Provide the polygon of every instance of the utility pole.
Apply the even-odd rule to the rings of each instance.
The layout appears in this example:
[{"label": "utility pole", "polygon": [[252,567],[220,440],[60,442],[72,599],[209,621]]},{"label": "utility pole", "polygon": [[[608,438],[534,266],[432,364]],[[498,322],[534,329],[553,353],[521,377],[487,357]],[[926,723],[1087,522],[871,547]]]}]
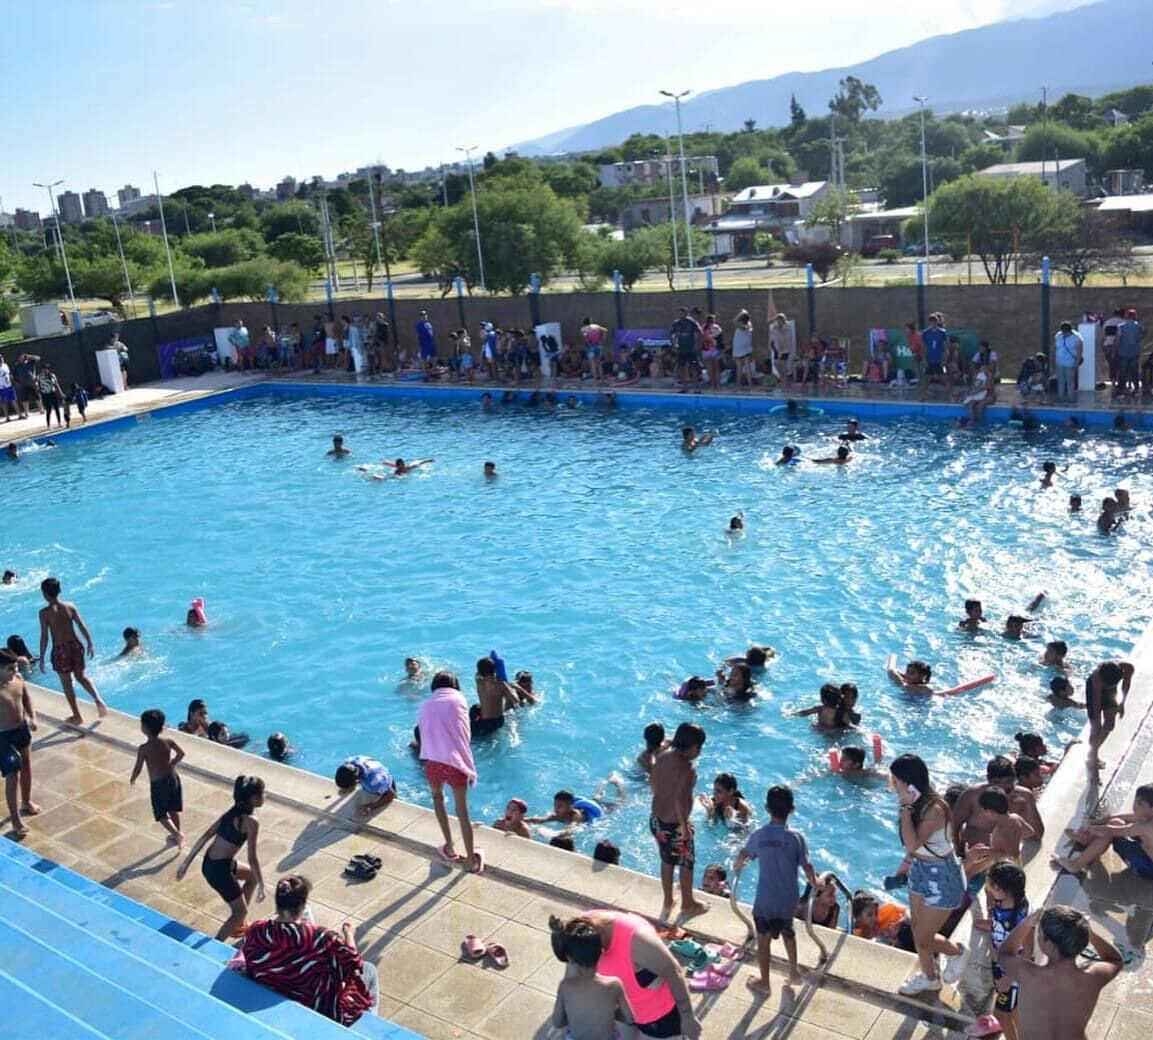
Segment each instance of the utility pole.
[{"label": "utility pole", "polygon": [[923,219],[925,276],[929,277],[929,256],[930,252],[929,239],[929,223],[928,204],[929,190],[926,146],[925,111],[926,96],[915,96],[914,100],[918,102],[921,109],[921,156],[923,187]]},{"label": "utility pole", "polygon": [[684,216],[689,266],[689,289],[695,288],[695,265],[693,252],[692,231],[692,213],[690,207],[687,185],[687,175],[680,101],[692,92],[687,89],[677,94],[662,89],[659,93],[673,99],[675,106],[679,144],[679,160],[680,164],[684,210]]},{"label": "utility pole", "polygon": [[1047,86],[1042,86],[1042,141],[1041,176],[1042,182],[1047,188],[1046,171],[1047,129]]}]

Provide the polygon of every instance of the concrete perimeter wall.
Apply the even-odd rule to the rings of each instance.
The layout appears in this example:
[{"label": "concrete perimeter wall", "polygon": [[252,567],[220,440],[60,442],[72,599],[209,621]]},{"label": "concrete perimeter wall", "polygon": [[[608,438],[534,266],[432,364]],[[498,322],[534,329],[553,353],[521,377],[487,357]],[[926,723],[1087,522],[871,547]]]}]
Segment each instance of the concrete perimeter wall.
[{"label": "concrete perimeter wall", "polygon": [[[930,286],[926,291],[926,311],[943,310],[948,326],[976,329],[1000,352],[1002,378],[1014,378],[1024,356],[1042,348],[1042,314],[1040,286]],[[834,286],[815,290],[816,330],[824,337],[852,337],[852,367],[857,370],[870,327],[899,327],[918,316],[915,287],[842,288]],[[119,333],[131,350],[130,383],[159,380],[160,371],[154,348],[161,343],[210,334],[212,328],[242,317],[253,332],[274,320],[268,302],[199,307],[158,317],[123,322]],[[54,365],[63,383],[95,381],[94,351],[107,343],[113,327],[102,325],[73,335],[26,341],[3,350],[10,364],[21,351],[39,354]],[[1153,310],[1153,288],[1052,288],[1050,329],[1065,319],[1076,321],[1084,311],[1111,313],[1117,306],[1134,307],[1143,315]],[[544,293],[540,296],[541,320],[561,322],[566,340],[571,342],[586,314],[612,330],[618,324],[613,293]],[[667,328],[679,306],[707,306],[706,292],[622,294],[623,324],[629,328]],[[402,346],[415,347],[413,327],[420,309],[427,309],[444,351],[448,332],[462,323],[456,297],[396,300],[397,329]],[[476,326],[485,319],[503,328],[531,326],[530,300],[526,297],[466,298],[463,303],[465,323],[476,340]],[[767,351],[767,290],[717,289],[713,300],[720,322],[729,330],[733,316],[744,307],[753,315],[757,355]],[[773,289],[775,306],[797,320],[798,334],[808,335],[808,306],[806,289]],[[312,315],[327,310],[322,303],[276,305],[277,321],[282,329],[294,321],[311,330]],[[389,313],[386,301],[377,297],[335,302],[335,315]]]}]

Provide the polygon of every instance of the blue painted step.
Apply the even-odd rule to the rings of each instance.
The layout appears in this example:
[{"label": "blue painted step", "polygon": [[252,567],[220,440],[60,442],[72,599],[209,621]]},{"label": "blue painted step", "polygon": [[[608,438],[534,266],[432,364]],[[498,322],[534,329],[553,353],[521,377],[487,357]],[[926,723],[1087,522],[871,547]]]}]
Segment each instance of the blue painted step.
[{"label": "blue painted step", "polygon": [[[197,988],[202,985],[204,965],[213,979],[203,989],[219,1000],[254,1016],[265,1025],[291,1036],[317,1038],[347,1036],[348,1030],[234,972],[223,969],[233,949],[117,892],[57,864],[13,842],[0,840],[0,882],[35,898],[76,921],[83,912],[89,930],[101,929],[100,934],[106,937],[115,936],[134,921],[144,934],[134,940],[153,964],[166,964],[177,958],[181,965],[195,964]],[[420,1036],[375,1015],[364,1015],[350,1031],[376,1040],[420,1040]]]},{"label": "blue painted step", "polygon": [[85,965],[46,945],[15,926],[0,921],[0,962],[11,975],[34,986],[43,999],[61,1008],[83,1008],[83,1019],[93,1028],[119,1040],[154,1040],[157,1036],[169,1040],[200,1040],[213,1035],[194,1028],[134,995],[129,989],[100,977]]},{"label": "blue painted step", "polygon": [[47,1002],[13,978],[0,970],[0,1006],[13,1032],[18,1032],[24,1036],[40,1038],[69,1038],[73,1040],[108,1040],[105,1034],[96,1032],[79,1019]]},{"label": "blue painted step", "polygon": [[198,931],[120,893],[9,841],[0,841],[0,853],[54,879],[54,880],[96,902],[110,907],[125,916],[138,921],[176,941],[210,954],[225,963],[233,954],[232,948]]},{"label": "blue painted step", "polygon": [[[286,1034],[270,1027],[219,1000],[207,996],[219,972],[203,961],[206,986],[201,986],[187,976],[201,965],[192,963],[198,956],[177,944],[167,943],[173,954],[152,962],[141,941],[147,930],[125,920],[126,927],[115,928],[104,938],[93,925],[93,918],[104,911],[93,903],[81,908],[71,920],[63,915],[70,912],[59,899],[51,903],[35,901],[31,893],[22,894],[0,883],[0,903],[6,921],[46,945],[99,972],[101,977],[147,997],[148,1002],[172,1017],[211,1035],[250,1040],[286,1040]],[[165,941],[156,936],[156,944]]]}]

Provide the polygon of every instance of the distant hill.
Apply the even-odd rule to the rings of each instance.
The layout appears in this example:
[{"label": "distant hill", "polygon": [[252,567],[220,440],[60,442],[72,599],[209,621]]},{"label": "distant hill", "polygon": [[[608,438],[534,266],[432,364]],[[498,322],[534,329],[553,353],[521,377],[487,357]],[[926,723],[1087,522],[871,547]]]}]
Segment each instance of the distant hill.
[{"label": "distant hill", "polygon": [[[877,87],[884,101],[878,115],[897,118],[916,107],[913,96],[925,94],[934,113],[1005,108],[1021,101],[1038,101],[1042,84],[1048,87],[1051,102],[1069,91],[1093,96],[1153,79],[1149,42],[1153,37],[1153,0],[1104,0],[1098,3],[1035,18],[1007,21],[963,32],[929,38],[856,65],[807,73],[792,73],[705,92],[682,103],[683,122],[687,130],[709,125],[717,131],[736,131],[751,117],[761,128],[786,124],[792,94],[810,115],[824,115],[841,78],[852,75]],[[640,106],[510,147],[522,155],[590,151],[618,144],[634,133],[668,133],[672,124],[671,104]],[[1052,3],[1031,4],[1026,10],[1046,10]]]}]

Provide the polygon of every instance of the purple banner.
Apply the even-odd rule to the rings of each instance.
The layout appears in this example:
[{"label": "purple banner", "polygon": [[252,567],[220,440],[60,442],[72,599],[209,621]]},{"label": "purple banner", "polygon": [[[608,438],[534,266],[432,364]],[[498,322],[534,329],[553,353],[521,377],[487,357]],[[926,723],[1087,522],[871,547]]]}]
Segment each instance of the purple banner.
[{"label": "purple banner", "polygon": [[640,346],[645,349],[657,350],[671,347],[670,333],[668,329],[616,329],[614,339],[614,345],[618,357],[629,353],[636,346]]},{"label": "purple banner", "polygon": [[205,351],[212,352],[216,348],[211,337],[200,336],[159,344],[156,349],[162,379],[172,379],[180,373],[176,365],[176,356],[187,351],[198,352]]}]

